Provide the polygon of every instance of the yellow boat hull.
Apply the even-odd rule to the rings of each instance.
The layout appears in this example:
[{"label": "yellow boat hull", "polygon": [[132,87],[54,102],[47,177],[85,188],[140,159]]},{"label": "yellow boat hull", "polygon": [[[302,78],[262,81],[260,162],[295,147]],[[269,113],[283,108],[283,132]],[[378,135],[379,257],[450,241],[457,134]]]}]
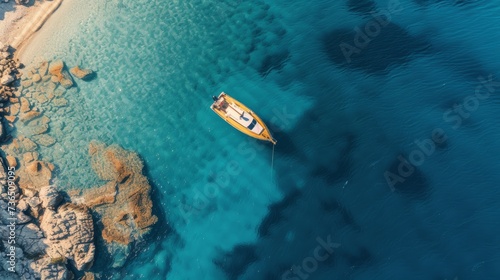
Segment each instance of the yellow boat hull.
[{"label": "yellow boat hull", "polygon": [[237,121],[226,113],[226,110],[230,110],[233,108],[226,108],[225,110],[215,105],[217,101],[212,104],[211,109],[229,124],[241,132],[251,137],[261,140],[270,142],[276,144],[277,141],[271,135],[270,131],[260,117],[242,103],[223,92],[219,95],[218,99],[223,98],[228,104],[230,107],[232,103],[237,106],[236,109],[240,109],[246,113],[252,116],[256,121],[263,129],[260,133],[256,133],[247,127],[244,126]]}]

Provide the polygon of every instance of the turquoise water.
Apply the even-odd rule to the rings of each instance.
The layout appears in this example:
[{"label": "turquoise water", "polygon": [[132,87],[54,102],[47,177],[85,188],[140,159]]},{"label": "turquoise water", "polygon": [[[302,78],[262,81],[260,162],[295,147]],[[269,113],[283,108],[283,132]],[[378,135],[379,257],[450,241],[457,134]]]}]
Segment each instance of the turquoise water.
[{"label": "turquoise water", "polygon": [[[52,135],[58,140],[53,147],[41,150],[43,157],[59,165],[57,184],[64,188],[89,187],[100,184],[89,167],[87,152],[89,140],[97,139],[139,152],[146,164],[161,222],[123,269],[105,273],[107,278],[198,279],[498,279],[499,272],[498,161],[500,127],[496,119],[499,103],[495,81],[500,62],[497,58],[498,8],[493,2],[455,1],[293,1],[91,1],[75,0],[59,8],[64,16],[50,19],[23,56],[26,63],[39,57],[63,59],[70,66],[77,64],[97,71],[97,80],[77,83],[79,89],[64,93],[71,105],[63,111],[50,111]],[[209,110],[210,96],[225,91],[244,102],[266,120],[278,140],[273,169],[271,165],[272,146],[251,140],[231,128]],[[339,243],[324,261],[315,256],[318,238]],[[369,44],[356,43],[355,28],[373,28]],[[344,42],[356,50],[347,61],[341,47]],[[446,141],[429,142],[435,130],[446,136]],[[411,172],[400,169],[402,158],[412,162]],[[476,94],[476,88],[491,75],[493,80]],[[462,115],[452,111],[455,104],[466,106]],[[370,15],[372,10],[389,12],[389,17]],[[387,174],[398,176],[394,186],[387,182]]]}]

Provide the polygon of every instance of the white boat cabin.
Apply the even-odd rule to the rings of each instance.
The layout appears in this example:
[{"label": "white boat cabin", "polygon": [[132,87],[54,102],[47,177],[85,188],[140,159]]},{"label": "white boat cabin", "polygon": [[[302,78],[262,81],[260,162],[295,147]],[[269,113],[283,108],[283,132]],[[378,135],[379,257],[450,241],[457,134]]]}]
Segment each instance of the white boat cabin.
[{"label": "white boat cabin", "polygon": [[262,133],[264,129],[260,124],[250,113],[245,111],[234,103],[230,103],[225,100],[224,97],[219,97],[218,100],[214,103],[214,107],[225,112],[227,118],[229,117],[241,125],[254,133],[258,134]]}]

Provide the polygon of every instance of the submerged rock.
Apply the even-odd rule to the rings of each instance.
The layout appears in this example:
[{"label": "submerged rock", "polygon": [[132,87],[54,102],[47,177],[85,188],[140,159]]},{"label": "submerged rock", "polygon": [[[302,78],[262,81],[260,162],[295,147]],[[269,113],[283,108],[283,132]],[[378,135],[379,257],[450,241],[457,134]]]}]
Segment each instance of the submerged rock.
[{"label": "submerged rock", "polygon": [[33,94],[33,97],[39,102],[37,103],[43,104],[47,102],[48,100],[47,96],[41,92],[37,92]]},{"label": "submerged rock", "polygon": [[[42,134],[47,132],[49,128],[49,124],[50,120],[47,116],[43,116],[41,117],[29,122],[29,124],[25,129],[25,133],[31,136],[33,135],[37,135]],[[33,112],[32,110],[30,113]]]},{"label": "submerged rock", "polygon": [[52,102],[54,106],[58,107],[62,107],[67,105],[68,103],[67,99],[63,98],[54,98]]},{"label": "submerged rock", "polygon": [[79,279],[82,280],[94,280],[95,278],[95,277],[94,273],[90,272],[85,272],[84,276],[81,278]]},{"label": "submerged rock", "polygon": [[64,62],[60,61],[55,61],[50,63],[49,72],[52,76],[51,80],[54,82],[58,82],[59,83],[65,88],[69,88],[73,86],[73,81],[71,77],[65,67]]},{"label": "submerged rock", "polygon": [[107,249],[110,255],[112,256],[113,262],[111,265],[114,268],[119,268],[123,266],[126,262],[131,250],[131,243],[127,244],[118,243],[113,241],[114,242],[107,243]]},{"label": "submerged rock", "polygon": [[8,166],[12,167],[16,167],[17,166],[17,162],[16,158],[10,155],[7,155],[6,158],[6,160],[8,164]]},{"label": "submerged rock", "polygon": [[12,116],[14,116],[18,114],[20,110],[20,104],[18,103],[14,103],[16,104],[13,104],[9,107],[11,108],[10,112]]},{"label": "submerged rock", "polygon": [[45,60],[41,62],[38,68],[38,73],[42,76],[43,76],[47,75],[48,71],[48,68],[49,64],[47,60],[46,62]]},{"label": "submerged rock", "polygon": [[26,164],[33,161],[34,160],[38,160],[38,156],[39,156],[38,152],[28,152],[23,154],[23,158],[24,164]]},{"label": "submerged rock", "polygon": [[39,74],[35,74],[32,76],[32,80],[35,84],[36,83],[40,82],[42,78],[41,77]]},{"label": "submerged rock", "polygon": [[38,144],[42,146],[48,147],[51,146],[56,143],[56,139],[51,136],[44,134],[42,135],[37,135],[33,136],[34,141]]},{"label": "submerged rock", "polygon": [[[112,204],[116,202],[116,196],[118,192],[117,183],[111,180],[110,182],[100,187],[96,188],[88,189],[84,191],[84,195],[78,198],[74,197],[73,201],[84,204],[92,208],[107,204]],[[75,193],[80,193],[79,191]]]},{"label": "submerged rock", "polygon": [[17,119],[17,117],[15,116],[4,116],[5,119],[10,123],[14,123]]},{"label": "submerged rock", "polygon": [[20,100],[20,107],[21,105],[20,111],[23,113],[25,113],[31,110],[31,106],[29,101],[25,97],[21,97]]},{"label": "submerged rock", "polygon": [[21,86],[24,88],[28,88],[32,86],[33,85],[33,81],[31,80],[25,80],[21,82]]},{"label": "submerged rock", "polygon": [[20,154],[25,152],[34,151],[35,151],[37,147],[36,143],[35,143],[30,139],[21,135],[14,139],[13,140],[10,146],[12,153],[16,154]]},{"label": "submerged rock", "polygon": [[81,195],[71,197],[73,201],[83,204],[88,204],[99,214],[103,226],[102,235],[108,249],[114,259],[113,267],[119,267],[126,261],[130,247],[133,243],[140,240],[144,234],[148,233],[157,221],[157,217],[152,214],[152,202],[150,198],[151,187],[146,177],[142,174],[143,164],[137,154],[126,150],[116,145],[107,146],[103,143],[92,141],[89,146],[89,152],[92,168],[100,178],[109,182],[99,188],[82,191]]},{"label": "submerged rock", "polygon": [[36,111],[30,111],[26,113],[22,113],[24,114],[20,115],[20,119],[23,123],[27,123],[36,118],[40,116],[41,114],[40,112]]},{"label": "submerged rock", "polygon": [[74,75],[76,77],[83,80],[89,80],[93,78],[94,74],[94,73],[92,70],[88,69],[83,69],[78,66],[76,66],[70,69],[70,73]]},{"label": "submerged rock", "polygon": [[19,186],[23,189],[27,188],[34,190],[39,190],[44,186],[49,186],[52,178],[52,171],[54,167],[51,163],[40,161],[34,161],[24,166],[23,164],[17,173],[19,174]]}]

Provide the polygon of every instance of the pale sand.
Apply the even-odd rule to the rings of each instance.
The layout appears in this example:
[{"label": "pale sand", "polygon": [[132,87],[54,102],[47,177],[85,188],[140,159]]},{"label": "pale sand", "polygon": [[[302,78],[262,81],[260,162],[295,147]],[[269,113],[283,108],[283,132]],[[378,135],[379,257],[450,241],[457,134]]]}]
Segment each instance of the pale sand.
[{"label": "pale sand", "polygon": [[39,30],[46,21],[57,9],[61,4],[63,0],[41,1],[35,1],[34,5],[28,7],[14,4],[14,0],[12,0],[8,3],[0,3],[0,15],[3,15],[3,19],[0,22],[0,42],[12,46],[16,51],[15,56],[19,57],[24,47],[35,32]]}]

